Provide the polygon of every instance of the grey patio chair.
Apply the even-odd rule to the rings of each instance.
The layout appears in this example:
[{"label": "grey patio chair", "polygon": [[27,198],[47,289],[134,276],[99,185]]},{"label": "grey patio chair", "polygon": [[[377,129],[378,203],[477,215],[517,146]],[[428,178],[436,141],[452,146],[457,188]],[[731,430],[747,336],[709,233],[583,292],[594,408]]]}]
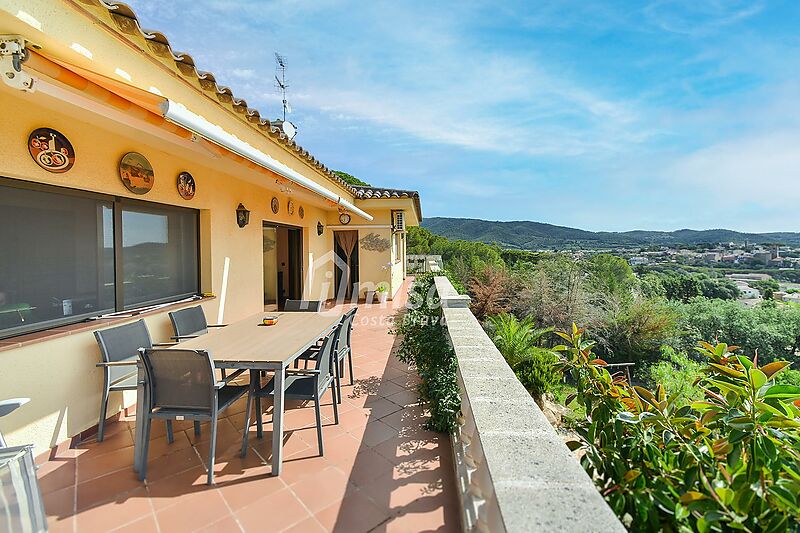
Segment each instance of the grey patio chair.
[{"label": "grey patio chair", "polygon": [[[0,417],[6,416],[30,401],[30,398],[13,398],[0,401]],[[5,448],[7,445],[3,436],[2,432],[0,432],[0,448]]]},{"label": "grey patio chair", "polygon": [[150,431],[152,419],[210,421],[211,433],[207,480],[208,485],[213,485],[218,415],[246,393],[249,387],[245,385],[230,385],[229,381],[239,376],[245,370],[239,370],[231,374],[226,380],[218,381],[214,369],[214,363],[209,353],[201,350],[169,349],[139,349],[146,373],[150,391],[148,404],[145,410],[142,462],[139,474],[140,480],[145,481]]},{"label": "grey patio chair", "polygon": [[284,312],[318,312],[322,311],[322,305],[324,303],[320,300],[297,300],[287,299],[284,304]]},{"label": "grey patio chair", "polygon": [[[320,456],[324,455],[320,402],[327,388],[331,389],[332,401],[334,412],[335,424],[339,423],[338,407],[335,396],[335,381],[331,371],[331,365],[337,328],[331,333],[325,337],[320,348],[320,356],[316,358],[316,364],[314,369],[286,369],[286,375],[284,379],[284,398],[288,400],[299,400],[314,401],[319,452]],[[262,387],[260,383],[260,372],[251,372],[251,389],[246,410],[246,421],[242,445],[241,457],[246,457],[250,424],[251,406],[255,402],[257,430],[257,435],[260,439],[263,435],[261,403],[261,397],[272,397],[274,393],[274,378]]]},{"label": "grey patio chair", "polygon": [[186,308],[168,313],[172,323],[175,335],[171,338],[177,341],[184,339],[193,338],[207,333],[209,328],[225,327],[225,324],[208,324],[202,306],[198,305],[193,307]]},{"label": "grey patio chair", "polygon": [[[348,363],[350,379],[350,385],[354,385],[353,365],[351,343],[351,336],[353,325],[353,320],[358,308],[355,307],[343,315],[341,320],[337,327],[338,331],[336,337],[336,343],[334,352],[337,364],[333,365],[334,375],[336,380],[337,396],[338,403],[342,403],[341,382],[341,378],[344,373],[344,359],[348,358]],[[309,360],[315,360],[319,351],[319,346],[312,346],[296,360],[304,360],[306,367]]]},{"label": "grey patio chair", "polygon": [[[202,306],[199,305],[171,312],[169,314],[175,335],[170,338],[177,341],[194,338],[207,333],[209,328],[218,328],[225,327],[225,324],[208,324]],[[221,375],[224,380],[226,377],[226,371],[221,369]]]}]

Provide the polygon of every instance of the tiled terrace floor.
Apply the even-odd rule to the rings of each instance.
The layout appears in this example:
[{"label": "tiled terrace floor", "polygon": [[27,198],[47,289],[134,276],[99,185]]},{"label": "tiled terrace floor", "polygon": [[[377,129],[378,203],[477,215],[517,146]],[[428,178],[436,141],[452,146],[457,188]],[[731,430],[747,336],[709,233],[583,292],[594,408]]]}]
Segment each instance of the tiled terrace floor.
[{"label": "tiled terrace floor", "polygon": [[[450,448],[447,437],[422,430],[423,412],[417,405],[417,376],[393,356],[394,337],[387,334],[393,310],[362,306],[356,317],[353,342],[356,383],[352,387],[345,378],[340,425],[334,425],[330,394],[323,399],[325,456],[318,457],[313,407],[293,405],[287,409],[284,473],[278,478],[270,476],[271,423],[266,425],[264,439],[256,439],[254,425],[250,432],[250,451],[243,461],[238,455],[244,421],[244,399],[220,421],[217,450],[216,485],[208,488],[204,466],[209,448],[207,427],[198,439],[188,423],[176,431],[175,442],[167,445],[164,424],[154,423],[147,482],[139,482],[132,469],[134,419],[127,419],[111,424],[104,442],[88,441],[72,449],[60,450],[40,465],[39,476],[51,531],[161,531],[338,531],[355,532],[378,531],[457,531],[459,526]],[[271,419],[271,409],[266,409],[264,421]]]}]

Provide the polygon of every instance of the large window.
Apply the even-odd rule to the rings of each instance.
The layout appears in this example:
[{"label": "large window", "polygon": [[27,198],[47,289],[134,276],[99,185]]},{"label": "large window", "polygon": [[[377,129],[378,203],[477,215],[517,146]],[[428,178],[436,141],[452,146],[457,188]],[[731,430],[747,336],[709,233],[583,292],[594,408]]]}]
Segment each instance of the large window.
[{"label": "large window", "polygon": [[197,215],[195,211],[78,193],[52,188],[20,188],[3,179],[0,183],[0,338],[79,321],[94,316],[177,299],[198,293]]}]

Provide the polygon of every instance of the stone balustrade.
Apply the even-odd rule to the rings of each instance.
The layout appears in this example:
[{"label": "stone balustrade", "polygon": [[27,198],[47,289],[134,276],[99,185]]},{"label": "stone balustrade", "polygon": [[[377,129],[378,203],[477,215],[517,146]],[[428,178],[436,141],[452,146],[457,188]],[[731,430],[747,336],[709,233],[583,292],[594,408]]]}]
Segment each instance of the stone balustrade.
[{"label": "stone balustrade", "polygon": [[458,362],[458,383],[461,393],[462,412],[457,430],[451,437],[461,507],[463,529],[470,532],[625,532],[624,527],[599,493],[592,481],[517,378],[469,308],[469,297],[458,293],[446,277],[435,277],[435,284],[448,334]]}]

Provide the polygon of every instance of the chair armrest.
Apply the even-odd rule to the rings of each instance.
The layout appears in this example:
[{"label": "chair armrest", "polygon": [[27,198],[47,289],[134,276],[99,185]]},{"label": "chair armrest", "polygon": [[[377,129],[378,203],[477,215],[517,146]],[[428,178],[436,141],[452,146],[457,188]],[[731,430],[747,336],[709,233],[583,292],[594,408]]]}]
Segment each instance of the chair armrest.
[{"label": "chair armrest", "polygon": [[111,362],[102,362],[96,363],[96,367],[106,367],[127,366],[136,366],[138,361],[113,361]]},{"label": "chair armrest", "polygon": [[226,324],[207,324],[207,327],[210,328],[220,328],[225,327],[228,325]]},{"label": "chair armrest", "polygon": [[170,338],[176,341],[182,340],[185,339],[191,339],[199,337],[199,335],[185,335],[183,336],[171,336]]},{"label": "chair armrest", "polygon": [[5,416],[16,410],[16,409],[29,402],[31,398],[13,398],[0,401],[0,417]]},{"label": "chair armrest", "polygon": [[169,347],[174,346],[180,344],[177,342],[166,342],[164,343],[153,343],[152,347]]}]

